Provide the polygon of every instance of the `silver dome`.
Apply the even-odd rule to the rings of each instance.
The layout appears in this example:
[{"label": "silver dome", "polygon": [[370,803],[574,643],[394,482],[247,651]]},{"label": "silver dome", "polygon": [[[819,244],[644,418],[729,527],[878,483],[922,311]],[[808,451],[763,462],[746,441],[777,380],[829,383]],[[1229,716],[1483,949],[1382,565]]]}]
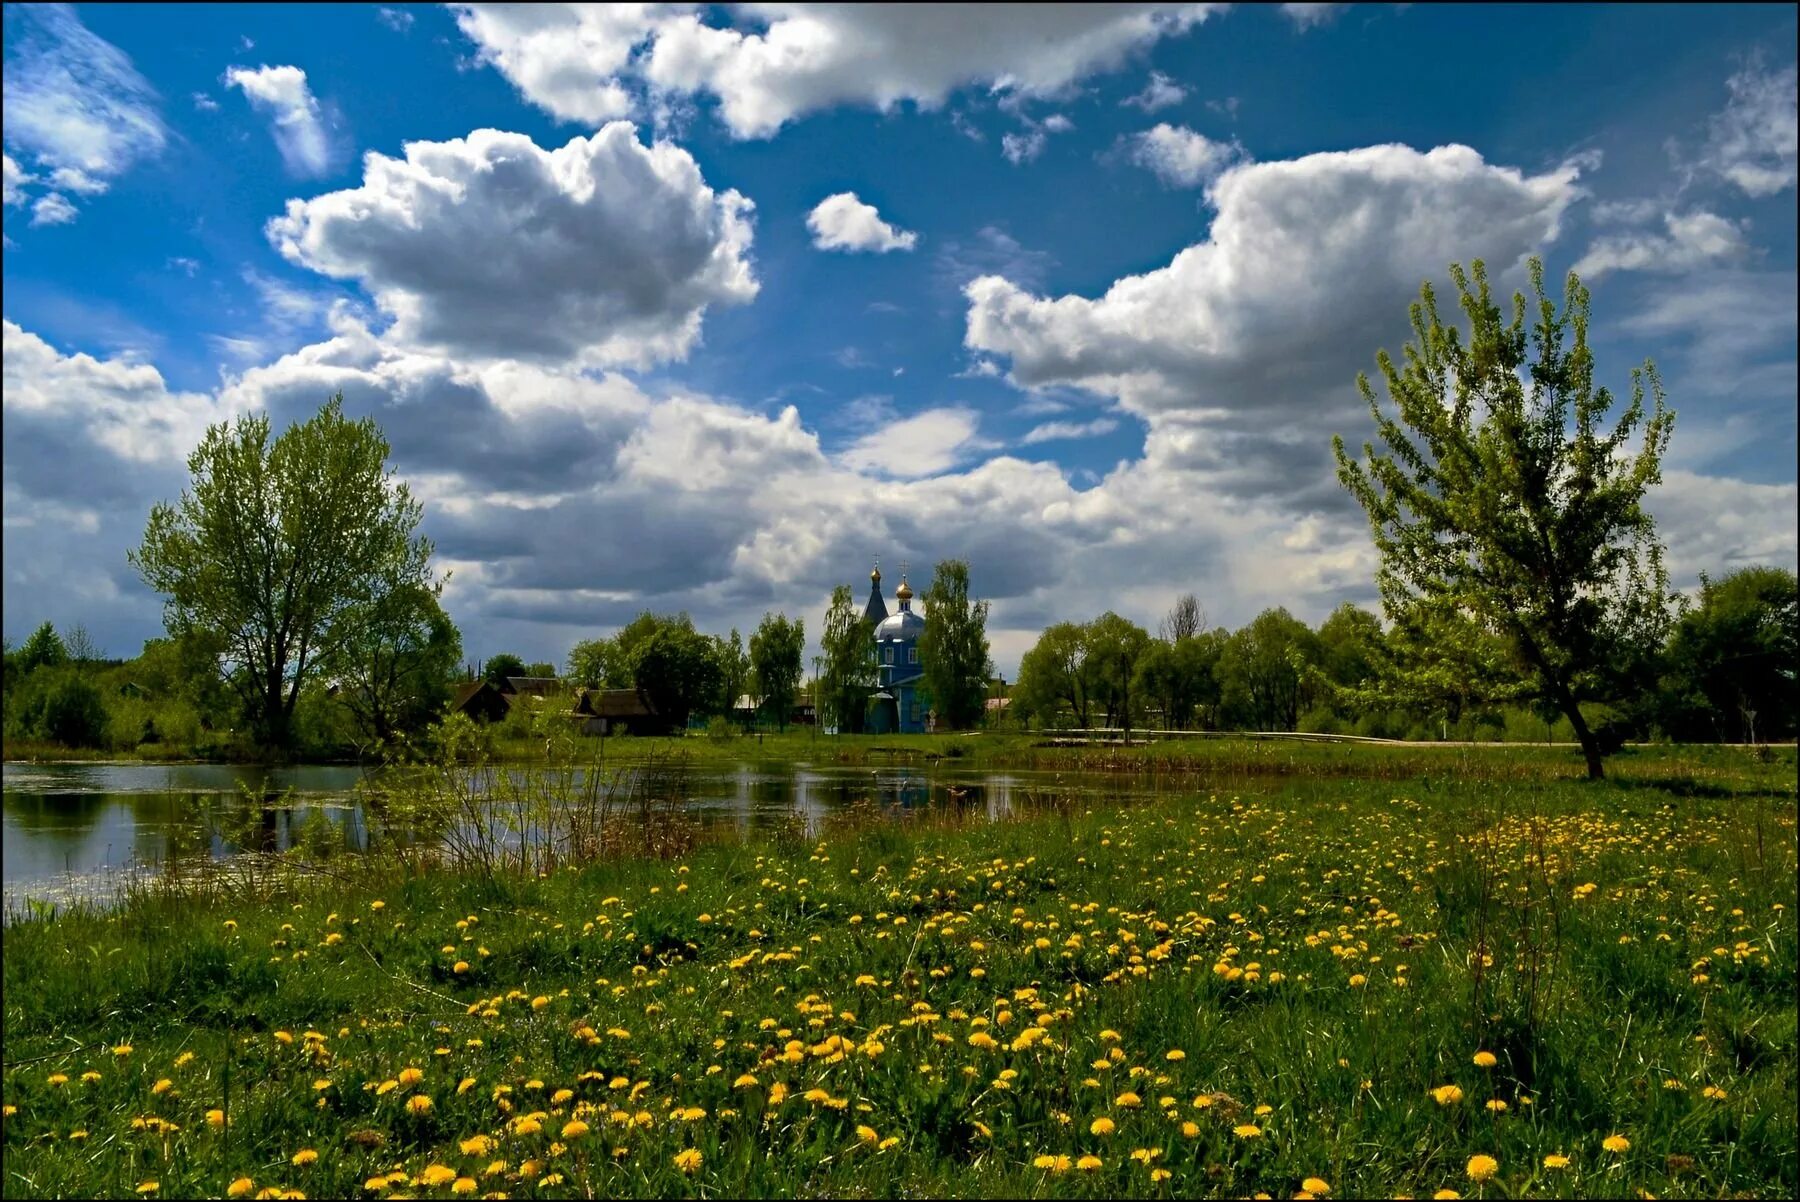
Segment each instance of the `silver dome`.
[{"label": "silver dome", "polygon": [[921,616],[908,609],[894,612],[877,626],[875,636],[878,641],[890,641],[916,637],[923,631],[924,621]]}]

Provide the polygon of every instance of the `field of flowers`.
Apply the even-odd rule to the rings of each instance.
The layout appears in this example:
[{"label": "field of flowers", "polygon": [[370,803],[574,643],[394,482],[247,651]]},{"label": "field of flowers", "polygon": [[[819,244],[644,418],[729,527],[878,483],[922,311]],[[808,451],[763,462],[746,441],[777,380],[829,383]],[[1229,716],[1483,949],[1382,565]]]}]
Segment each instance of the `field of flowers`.
[{"label": "field of flowers", "polygon": [[1002,822],[857,814],[813,836],[701,844],[677,859],[619,859],[522,880],[370,865],[268,897],[176,902],[148,895],[115,912],[16,923],[5,932],[4,1196],[60,1197],[1139,1196],[1793,1196],[1796,1189],[1796,814],[1790,756],[1771,789],[1686,795],[1630,785],[1296,782],[1089,812],[1049,803]]}]

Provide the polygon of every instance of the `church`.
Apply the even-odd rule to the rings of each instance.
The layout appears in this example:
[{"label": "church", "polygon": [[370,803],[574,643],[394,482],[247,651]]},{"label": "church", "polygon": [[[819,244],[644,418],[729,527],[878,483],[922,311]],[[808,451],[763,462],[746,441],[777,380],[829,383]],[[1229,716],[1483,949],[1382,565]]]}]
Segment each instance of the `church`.
[{"label": "church", "polygon": [[928,728],[928,717],[921,694],[922,674],[917,643],[926,621],[911,610],[913,594],[904,573],[895,594],[897,609],[890,615],[881,591],[881,574],[877,563],[870,576],[871,587],[864,613],[865,626],[873,632],[877,670],[877,690],[869,699],[867,732],[876,734],[895,733],[924,733]]}]

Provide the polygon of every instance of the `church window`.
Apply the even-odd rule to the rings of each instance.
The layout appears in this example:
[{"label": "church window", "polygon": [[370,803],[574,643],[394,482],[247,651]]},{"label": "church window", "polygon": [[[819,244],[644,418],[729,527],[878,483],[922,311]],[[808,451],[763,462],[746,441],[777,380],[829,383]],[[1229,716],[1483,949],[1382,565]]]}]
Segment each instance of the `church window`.
[{"label": "church window", "polygon": [[916,646],[908,648],[908,664],[918,664],[918,651]]},{"label": "church window", "polygon": [[890,646],[883,649],[883,663],[891,665],[894,661],[894,649]]}]

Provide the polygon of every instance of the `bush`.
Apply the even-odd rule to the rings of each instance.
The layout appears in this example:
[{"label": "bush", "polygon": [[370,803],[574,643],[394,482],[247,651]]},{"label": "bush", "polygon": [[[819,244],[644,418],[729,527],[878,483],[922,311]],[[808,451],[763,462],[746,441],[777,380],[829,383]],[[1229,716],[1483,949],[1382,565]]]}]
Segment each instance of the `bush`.
[{"label": "bush", "polygon": [[104,702],[98,689],[80,675],[71,673],[63,676],[51,685],[44,699],[44,706],[40,721],[40,732],[43,736],[70,747],[100,747],[105,746],[108,718]]},{"label": "bush", "polygon": [[737,736],[731,721],[723,716],[715,716],[709,720],[705,729],[708,739],[715,743],[722,743],[727,742]]},{"label": "bush", "polygon": [[1303,713],[1299,720],[1297,730],[1305,733],[1338,734],[1348,733],[1350,728],[1348,723],[1327,707],[1316,707]]}]

